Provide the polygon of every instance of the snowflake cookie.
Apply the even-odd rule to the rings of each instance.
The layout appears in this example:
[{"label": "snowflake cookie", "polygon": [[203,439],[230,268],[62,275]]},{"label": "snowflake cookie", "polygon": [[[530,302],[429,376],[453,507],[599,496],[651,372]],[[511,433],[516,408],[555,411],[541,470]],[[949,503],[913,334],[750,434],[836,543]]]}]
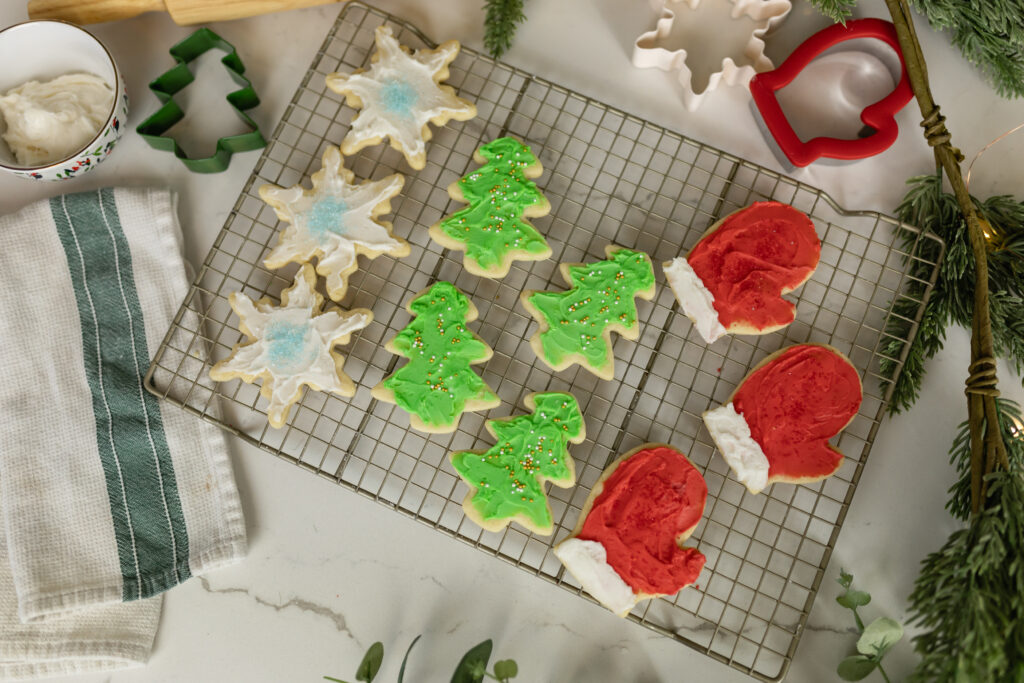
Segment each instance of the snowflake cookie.
[{"label": "snowflake cookie", "polygon": [[350,378],[342,371],[343,357],[333,350],[336,345],[348,343],[351,334],[367,326],[374,319],[369,309],[357,309],[347,312],[336,310],[321,312],[323,297],[314,291],[316,276],[312,266],[306,264],[301,267],[292,286],[281,293],[281,305],[276,307],[268,297],[255,303],[243,293],[235,292],[229,296],[229,303],[240,319],[239,327],[248,340],[235,346],[230,356],[212,367],[209,374],[214,381],[223,382],[239,377],[248,384],[262,378],[261,395],[270,401],[267,418],[271,426],[278,428],[284,425],[292,404],[300,398],[303,386],[344,396],[354,396],[355,386]]},{"label": "snowflake cookie", "polygon": [[269,184],[259,187],[260,197],[274,209],[279,219],[288,223],[280,235],[278,243],[263,262],[270,269],[280,268],[289,263],[305,263],[317,258],[316,271],[326,278],[327,292],[334,301],[341,301],[347,290],[347,277],[357,269],[357,255],[362,254],[371,259],[384,253],[400,259],[410,253],[409,243],[392,235],[390,223],[378,220],[379,216],[391,211],[390,200],[400,192],[405,178],[400,174],[394,174],[380,180],[354,184],[354,174],[344,167],[341,152],[337,147],[329,146],[324,153],[321,169],[312,175],[312,190],[306,190],[300,185],[284,188]]},{"label": "snowflake cookie", "polygon": [[394,38],[390,26],[381,26],[376,29],[375,40],[377,51],[372,55],[370,70],[360,70],[351,74],[331,73],[325,79],[330,90],[345,95],[348,106],[361,109],[340,146],[344,154],[351,155],[368,146],[376,145],[388,137],[392,146],[403,154],[411,167],[417,170],[424,169],[426,158],[425,144],[432,134],[426,123],[442,126],[451,119],[462,121],[473,118],[477,112],[474,104],[456,96],[453,87],[441,84],[449,75],[448,65],[458,54],[460,46],[457,40],[447,41],[434,50],[422,49],[412,52]]}]

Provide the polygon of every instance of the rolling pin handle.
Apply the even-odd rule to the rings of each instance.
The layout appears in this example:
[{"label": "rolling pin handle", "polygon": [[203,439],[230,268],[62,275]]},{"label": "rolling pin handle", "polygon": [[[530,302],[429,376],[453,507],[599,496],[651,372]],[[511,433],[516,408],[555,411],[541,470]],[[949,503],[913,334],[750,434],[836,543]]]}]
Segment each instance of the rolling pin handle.
[{"label": "rolling pin handle", "polygon": [[28,13],[31,20],[60,20],[78,24],[90,24],[129,18],[145,12],[154,11],[163,11],[167,9],[164,0],[29,0],[28,5]]}]

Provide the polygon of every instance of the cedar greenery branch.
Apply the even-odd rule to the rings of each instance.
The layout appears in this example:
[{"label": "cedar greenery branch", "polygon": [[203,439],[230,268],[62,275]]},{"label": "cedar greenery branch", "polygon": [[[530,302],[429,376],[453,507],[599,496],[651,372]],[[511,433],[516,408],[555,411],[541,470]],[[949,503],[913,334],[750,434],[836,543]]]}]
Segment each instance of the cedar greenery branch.
[{"label": "cedar greenery branch", "polygon": [[[923,346],[908,356],[909,368],[920,373],[928,351],[933,354],[941,343],[945,324],[957,313],[971,312],[971,360],[967,382],[968,416],[950,450],[960,478],[950,491],[949,511],[966,525],[952,534],[943,547],[925,559],[911,598],[911,622],[924,631],[913,639],[921,660],[911,680],[991,683],[1024,680],[1024,422],[1018,405],[998,398],[995,351],[1008,351],[1019,369],[1019,350],[1012,351],[1006,333],[1020,334],[1011,321],[1000,327],[1001,307],[1020,294],[1020,210],[1007,197],[979,202],[969,195],[960,167],[963,155],[955,148],[930,91],[926,64],[914,27],[908,0],[885,0],[899,39],[910,82],[922,115],[927,140],[934,150],[937,176],[911,180],[915,186],[901,208],[908,215],[919,210],[922,227],[950,226],[951,251],[942,265],[946,287],[956,288],[973,275],[973,289],[945,293],[941,306],[926,310],[921,325],[927,334]],[[993,0],[980,10],[976,4],[937,0],[913,0],[935,26],[944,17],[955,24],[954,38],[969,60],[976,61],[1001,95],[1020,95],[1024,84],[1021,74],[1024,9],[1018,0]],[[896,398],[906,407],[914,400],[916,384]],[[994,279],[1011,272],[1011,286],[1002,290]],[[835,11],[836,1],[811,0],[825,11]],[[951,198],[941,192],[941,174],[945,175],[953,191]],[[1012,250],[1000,254],[1008,239]],[[1017,82],[1010,88],[1005,79]]]},{"label": "cedar greenery branch", "polygon": [[[895,377],[889,408],[891,413],[898,413],[910,408],[919,396],[927,362],[942,348],[949,324],[971,327],[976,273],[966,224],[954,195],[943,190],[941,173],[912,177],[908,182],[910,189],[895,213],[901,220],[945,240],[946,250],[935,285],[927,301],[915,336],[906,353],[901,373],[899,362],[926,288],[932,264],[940,260],[940,249],[936,241],[919,238],[916,232],[902,231],[901,236],[903,251],[913,256],[909,265],[909,282],[905,297],[898,299],[887,325],[887,341],[882,351],[882,375],[891,380]],[[972,196],[971,200],[980,215],[988,246],[989,303],[995,355],[1007,359],[1017,375],[1024,373],[1024,301],[1024,204],[1007,195],[999,195],[982,201]]]}]

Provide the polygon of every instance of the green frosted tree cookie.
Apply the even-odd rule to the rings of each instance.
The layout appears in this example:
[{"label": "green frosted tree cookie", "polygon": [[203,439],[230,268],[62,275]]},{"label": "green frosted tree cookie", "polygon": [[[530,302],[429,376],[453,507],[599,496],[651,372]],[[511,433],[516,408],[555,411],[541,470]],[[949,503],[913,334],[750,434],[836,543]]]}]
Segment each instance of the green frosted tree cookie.
[{"label": "green frosted tree cookie", "polygon": [[546,215],[550,209],[549,202],[530,179],[541,176],[542,166],[528,146],[511,137],[502,137],[481,146],[473,157],[482,166],[449,186],[448,191],[452,198],[470,205],[430,227],[430,236],[446,248],[464,251],[464,268],[477,276],[497,278],[505,276],[514,260],[542,260],[550,256],[551,250],[543,237],[526,218]]},{"label": "green frosted tree cookie", "polygon": [[462,503],[467,516],[488,531],[498,531],[513,520],[538,534],[550,534],[553,529],[552,513],[544,489],[544,482],[548,481],[563,488],[572,486],[575,481],[574,463],[567,450],[568,443],[581,443],[585,437],[584,421],[576,400],[570,393],[533,393],[524,401],[531,414],[488,421],[485,426],[498,443],[485,452],[453,452],[450,458],[455,469],[472,489]]},{"label": "green frosted tree cookie", "polygon": [[561,273],[571,289],[565,292],[527,291],[520,296],[524,306],[540,323],[539,331],[531,338],[531,344],[538,357],[558,372],[577,362],[602,379],[612,379],[614,375],[614,359],[610,335],[613,330],[631,341],[637,338],[639,330],[635,297],[649,300],[654,296],[655,278],[650,258],[644,253],[610,245],[606,249],[607,260],[586,264],[561,264]]},{"label": "green frosted tree cookie", "polygon": [[488,409],[500,405],[500,400],[470,366],[487,361],[492,356],[492,349],[466,327],[466,323],[477,318],[477,310],[470,300],[451,283],[441,281],[415,296],[406,308],[415,318],[386,345],[388,351],[410,359],[407,364],[385,379],[371,391],[375,398],[396,404],[409,413],[412,426],[422,431],[444,433],[454,431],[463,412]]}]

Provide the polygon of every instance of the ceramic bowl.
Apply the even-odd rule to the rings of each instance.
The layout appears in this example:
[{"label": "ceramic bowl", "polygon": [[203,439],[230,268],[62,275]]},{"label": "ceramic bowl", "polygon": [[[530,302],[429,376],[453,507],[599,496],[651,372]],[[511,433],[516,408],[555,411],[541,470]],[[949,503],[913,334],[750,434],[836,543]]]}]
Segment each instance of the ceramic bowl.
[{"label": "ceramic bowl", "polygon": [[[110,113],[97,135],[84,147],[66,158],[41,166],[20,166],[7,145],[0,136],[0,171],[35,180],[58,180],[75,177],[92,169],[109,155],[126,126],[128,104],[123,78],[109,51],[97,38],[78,26],[60,21],[31,21],[11,26],[0,32],[0,94],[31,80],[45,81],[67,73],[91,73],[105,80],[116,91]],[[0,116],[0,134],[7,129]]]}]

